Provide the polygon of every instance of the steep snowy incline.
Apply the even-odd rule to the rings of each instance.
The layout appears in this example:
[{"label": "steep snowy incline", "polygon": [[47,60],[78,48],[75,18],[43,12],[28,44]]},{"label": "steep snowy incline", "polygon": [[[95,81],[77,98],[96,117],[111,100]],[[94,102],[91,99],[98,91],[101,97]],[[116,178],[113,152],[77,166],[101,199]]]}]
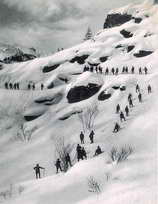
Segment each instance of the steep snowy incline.
[{"label": "steep snowy incline", "polygon": [[[158,89],[158,27],[157,20],[158,6],[147,3],[139,5],[132,5],[110,12],[107,22],[107,28],[100,31],[91,39],[71,48],[59,52],[51,56],[36,59],[26,62],[10,64],[1,64],[0,77],[0,128],[1,132],[0,141],[0,201],[10,204],[53,204],[92,204],[96,203],[121,204],[157,204],[157,198],[157,151]],[[79,135],[83,128],[79,115],[86,112],[87,108],[97,108],[98,112],[93,127],[95,131],[94,144],[90,144],[88,130],[85,131],[85,142],[84,146],[87,153],[88,159],[77,163],[76,147],[79,142]],[[66,172],[56,175],[54,162],[57,158],[55,147],[58,138],[64,138],[65,143],[71,147],[70,155],[72,159],[73,167]],[[109,154],[113,147],[130,147],[134,150],[125,161],[119,163],[113,162]],[[129,116],[125,122],[120,122],[119,116],[116,112],[116,106],[119,102],[122,112],[128,103],[128,96],[130,92],[133,96],[134,107],[130,109]],[[92,176],[99,183],[101,192],[98,196],[89,191],[88,179]],[[38,163],[46,168],[41,180],[36,180],[33,167]],[[10,89],[5,89],[5,82],[11,84],[20,83],[20,90]],[[138,94],[135,90],[137,82],[140,86],[142,95],[142,103],[138,103]],[[104,153],[97,157],[93,157],[98,144],[103,149]],[[112,133],[116,121],[121,125],[121,130],[117,133]],[[112,68],[119,69],[119,75],[111,74]],[[116,25],[115,19],[118,12],[121,23]],[[147,88],[150,83],[153,92],[148,95]],[[122,67],[128,67],[128,72],[122,73]],[[96,67],[101,67],[100,73],[96,73]],[[35,86],[35,90],[29,89],[28,85]],[[146,66],[148,70],[148,74],[143,73]],[[131,71],[132,67],[136,68],[132,75]],[[86,66],[90,71],[83,72]],[[141,66],[143,74],[138,73]],[[110,73],[105,75],[107,67]],[[124,23],[124,17],[129,20]],[[41,84],[45,85],[41,91]]]}]

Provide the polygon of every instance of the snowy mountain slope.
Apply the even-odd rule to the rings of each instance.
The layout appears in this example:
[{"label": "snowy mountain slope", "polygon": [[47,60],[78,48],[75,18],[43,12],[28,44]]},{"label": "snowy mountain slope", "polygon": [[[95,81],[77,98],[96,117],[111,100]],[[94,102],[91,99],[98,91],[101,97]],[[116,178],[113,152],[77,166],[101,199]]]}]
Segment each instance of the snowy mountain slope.
[{"label": "snowy mountain slope", "polygon": [[[157,189],[157,123],[158,101],[157,97],[158,87],[157,80],[158,82],[158,47],[156,42],[158,41],[158,26],[156,22],[158,9],[157,5],[152,5],[148,3],[135,6],[128,6],[109,13],[128,13],[134,16],[139,15],[142,19],[141,23],[136,23],[132,20],[117,26],[99,31],[93,39],[71,48],[57,53],[55,55],[43,58],[38,58],[27,62],[10,64],[3,64],[3,68],[0,72],[0,84],[1,88],[0,101],[1,106],[0,127],[1,131],[0,144],[0,186],[1,192],[5,191],[12,183],[12,197],[6,199],[6,203],[17,203],[38,204],[49,203],[62,204],[71,203],[82,204],[101,203],[120,204],[124,203],[141,204],[157,204]],[[94,124],[95,134],[95,143],[91,145],[88,137],[89,131],[86,132],[86,143],[84,146],[88,154],[88,159],[80,162],[76,164],[76,146],[79,141],[79,136],[82,126],[78,118],[78,113],[94,105],[98,105],[99,113]],[[71,154],[73,161],[73,166],[67,173],[63,174],[55,175],[55,169],[54,162],[56,158],[54,151],[55,139],[62,136],[65,138],[66,143],[71,144],[73,148]],[[120,122],[119,116],[115,114],[116,105],[119,103],[123,111],[128,102],[127,98],[129,93],[132,93],[134,97],[134,108],[130,110],[130,115],[126,122],[121,123],[121,131],[116,134],[112,132],[115,122]],[[120,148],[126,145],[132,147],[134,151],[127,160],[121,163],[117,164],[111,161],[109,154],[112,147],[116,146]],[[86,72],[82,73],[85,65],[93,65],[100,64],[104,73],[107,66],[111,70],[112,67],[119,67],[119,75],[116,76],[92,73]],[[87,180],[91,175],[101,184],[101,194],[98,196],[89,192],[88,188]],[[45,178],[36,181],[33,168],[37,162],[46,168]],[[3,88],[6,81],[10,83],[20,82],[20,90],[7,90]],[[136,83],[139,83],[143,97],[143,104],[139,103],[135,89]],[[135,74],[121,74],[122,66],[135,67]],[[99,144],[105,152],[102,155],[94,158],[94,151]],[[138,75],[138,68],[147,66],[149,73],[148,75]],[[98,99],[102,93],[110,94],[109,98],[103,101]],[[35,83],[36,87],[35,91],[27,89],[28,83]],[[147,87],[150,83],[154,92],[150,95],[147,94]],[[27,141],[21,141],[23,138],[23,130],[25,132]],[[42,82],[45,86],[43,91],[39,89]],[[79,102],[74,102],[74,95],[79,98]],[[19,195],[18,191],[21,185],[23,192]],[[127,87],[124,92],[119,89],[123,86]],[[106,180],[106,175],[110,175],[110,180]],[[81,90],[86,92],[86,94],[80,95]],[[133,46],[133,49],[129,51],[129,46]],[[89,90],[94,93],[89,95]],[[4,201],[3,195],[0,200]],[[115,90],[115,86],[120,88]],[[124,30],[128,32],[121,32]]]}]

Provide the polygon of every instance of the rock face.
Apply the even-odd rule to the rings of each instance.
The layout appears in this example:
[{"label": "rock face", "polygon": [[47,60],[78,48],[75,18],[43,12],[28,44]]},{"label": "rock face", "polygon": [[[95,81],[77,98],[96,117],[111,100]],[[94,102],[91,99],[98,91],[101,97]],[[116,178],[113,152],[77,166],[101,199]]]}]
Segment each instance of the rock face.
[{"label": "rock face", "polygon": [[29,54],[19,53],[21,54],[19,54],[12,56],[4,58],[3,61],[5,64],[8,64],[16,62],[23,62],[35,59],[36,57],[36,56]]},{"label": "rock face", "polygon": [[100,62],[102,62],[102,63],[108,60],[108,57],[106,56],[104,57],[100,57],[99,60],[100,58]]},{"label": "rock face", "polygon": [[144,57],[149,55],[153,53],[154,52],[150,51],[140,50],[139,53],[135,53],[134,56],[137,57]]},{"label": "rock face", "polygon": [[84,64],[86,59],[90,56],[88,55],[84,55],[80,56],[77,56],[71,59],[70,62],[70,63],[74,63],[77,62],[79,64]]},{"label": "rock face", "polygon": [[43,73],[51,72],[52,71],[56,69],[60,66],[60,64],[56,64],[52,66],[45,66],[43,69]]},{"label": "rock face", "polygon": [[40,104],[49,105],[53,105],[57,104],[62,100],[63,96],[63,94],[61,93],[57,93],[56,95],[52,97],[48,96],[43,97],[45,96],[36,99],[35,102],[35,103]]},{"label": "rock face", "polygon": [[85,100],[89,98],[95,94],[100,90],[100,88],[102,87],[97,84],[89,83],[88,86],[78,86],[71,88],[67,95],[67,98],[69,103],[74,103],[79,102]]},{"label": "rock face", "polygon": [[109,14],[106,19],[104,25],[104,29],[107,28],[111,28],[117,26],[119,26],[133,19],[135,22],[135,23],[139,23],[143,20],[140,18],[136,18],[129,14],[125,13],[123,14],[119,13],[115,13],[113,14]]},{"label": "rock face", "polygon": [[124,37],[125,38],[130,38],[134,35],[132,33],[123,29],[123,30],[120,31],[120,32]]},{"label": "rock face", "polygon": [[104,24],[104,28],[109,28],[121,25],[131,20],[132,19],[132,15],[124,14],[117,13],[115,14],[109,14],[106,19]]},{"label": "rock face", "polygon": [[107,93],[104,91],[103,91],[99,94],[98,99],[99,101],[103,101],[108,99],[113,95],[111,93]]}]

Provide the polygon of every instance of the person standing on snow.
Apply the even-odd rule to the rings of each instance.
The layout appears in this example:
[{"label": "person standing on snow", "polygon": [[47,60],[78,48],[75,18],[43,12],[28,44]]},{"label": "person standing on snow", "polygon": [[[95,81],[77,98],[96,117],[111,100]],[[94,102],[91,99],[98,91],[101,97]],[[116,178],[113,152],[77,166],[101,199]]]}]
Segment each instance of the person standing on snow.
[{"label": "person standing on snow", "polygon": [[82,159],[83,160],[81,148],[81,147],[78,143],[76,150],[77,154],[77,159],[79,163],[80,159]]},{"label": "person standing on snow", "polygon": [[138,99],[141,104],[142,101],[142,94],[140,92],[138,95]]},{"label": "person standing on snow", "polygon": [[61,163],[60,159],[57,159],[55,164],[56,168],[56,172],[57,174],[59,170],[59,168],[62,173]]},{"label": "person standing on snow", "polygon": [[67,153],[65,157],[66,165],[68,169],[68,166],[72,167],[71,159],[69,153]]},{"label": "person standing on snow", "polygon": [[140,88],[138,84],[136,86],[136,93],[139,93],[140,92]]},{"label": "person standing on snow", "polygon": [[148,89],[147,87],[148,91],[148,94],[152,93],[152,90],[151,85],[148,85]]},{"label": "person standing on snow", "polygon": [[84,144],[84,135],[82,131],[81,130],[80,137],[81,144]]},{"label": "person standing on snow", "polygon": [[126,121],[125,117],[123,112],[121,110],[120,117],[121,122],[123,122],[123,120]]},{"label": "person standing on snow", "polygon": [[94,156],[98,156],[98,155],[103,153],[100,147],[101,146],[98,146],[95,152]]},{"label": "person standing on snow", "polygon": [[42,169],[45,170],[45,168],[40,166],[39,165],[38,163],[34,168],[36,176],[36,179],[40,179],[41,178],[41,174],[40,170]]},{"label": "person standing on snow", "polygon": [[129,115],[129,109],[127,105],[125,108],[126,117],[130,116]]},{"label": "person standing on snow", "polygon": [[116,113],[118,114],[120,111],[120,107],[119,103],[116,107]]},{"label": "person standing on snow", "polygon": [[114,133],[118,132],[120,130],[120,126],[116,121],[115,126],[113,132]]},{"label": "person standing on snow", "polygon": [[91,144],[94,143],[94,131],[92,130],[89,136]]},{"label": "person standing on snow", "polygon": [[148,70],[146,66],[144,69],[146,76],[148,74]]},{"label": "person standing on snow", "polygon": [[134,107],[132,98],[130,98],[129,101],[129,106],[130,108]]}]

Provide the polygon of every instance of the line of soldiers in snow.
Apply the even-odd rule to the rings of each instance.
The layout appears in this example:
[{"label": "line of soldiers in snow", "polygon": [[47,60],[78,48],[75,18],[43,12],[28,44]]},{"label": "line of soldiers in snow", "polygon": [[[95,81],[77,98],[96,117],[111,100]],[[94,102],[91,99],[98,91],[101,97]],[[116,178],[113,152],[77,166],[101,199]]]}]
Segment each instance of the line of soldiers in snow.
[{"label": "line of soldiers in snow", "polygon": [[[83,71],[85,72],[87,71],[94,72],[98,73],[103,74],[103,68],[99,65],[96,66],[92,65],[89,66],[87,65],[86,64]],[[119,68],[111,68],[111,70],[107,67],[105,70],[104,74],[107,75],[109,75],[111,73],[114,75],[118,75],[119,73]],[[124,66],[122,69],[122,74],[128,74],[128,73],[134,74],[135,72],[135,68],[133,65],[130,71],[129,73],[129,69],[127,66]],[[147,67],[141,68],[140,66],[139,70],[139,74],[143,74],[143,70],[145,74],[148,74],[148,70]]]},{"label": "line of soldiers in snow", "polygon": [[[4,85],[5,89],[11,89],[20,90],[20,83],[19,82],[17,83],[10,83],[6,82]],[[36,88],[35,83],[29,83],[27,87],[28,90],[35,90]],[[44,85],[45,84],[41,83],[40,88],[42,91],[44,89]]]},{"label": "line of soldiers in snow", "polygon": [[[82,147],[79,143],[76,148],[77,157],[78,163],[81,160],[87,159],[87,153],[84,147]],[[36,176],[36,179],[41,178],[41,169],[45,170],[45,168],[40,166],[38,163],[34,168]],[[63,171],[61,163],[61,160],[58,158],[55,163],[56,169],[56,173],[60,172],[59,171],[60,169],[61,173]],[[72,164],[71,159],[69,153],[67,153],[64,160],[65,160],[67,168],[72,167]],[[93,130],[92,130],[89,136],[91,144],[94,143],[94,136],[95,134]],[[100,146],[98,146],[95,152],[94,156],[96,156],[104,152],[102,151]],[[81,144],[84,144],[84,137],[85,137],[82,131],[81,130],[80,137]]]},{"label": "line of soldiers in snow", "polygon": [[[133,98],[131,93],[129,93],[128,97],[128,101],[129,105],[126,105],[125,110],[125,116],[119,104],[116,107],[116,114],[120,114],[120,120],[121,122],[126,121],[126,117],[130,116],[129,115],[129,108],[133,108],[134,107],[133,102]],[[84,147],[82,147],[79,143],[76,148],[77,158],[78,162],[81,160],[87,159],[87,153]],[[41,169],[46,169],[43,167],[39,166],[39,164],[37,164],[34,168],[37,180],[39,178],[41,178]],[[70,167],[72,167],[72,164],[71,159],[69,154],[67,153],[65,157],[65,160],[67,168]],[[58,158],[56,161],[55,165],[56,167],[56,173],[57,173],[60,171],[58,170],[63,171],[62,167],[61,166],[61,160]],[[140,87],[137,83],[136,88],[136,93],[138,93],[138,99],[141,104],[142,101],[142,95],[140,91]],[[94,136],[95,134],[93,130],[92,130],[89,135],[90,142],[91,144],[94,143]],[[84,142],[85,136],[84,134],[81,130],[80,136],[80,140],[81,144],[85,144],[85,140]],[[121,128],[119,124],[120,123],[116,123],[113,131],[114,133],[118,132]],[[103,153],[100,146],[98,146],[95,152],[94,156],[96,156],[102,153]],[[151,85],[148,85],[147,90],[149,95],[152,91]]]},{"label": "line of soldiers in snow", "polygon": [[[125,110],[126,117],[130,116],[129,115],[129,108],[133,108],[133,106],[134,108],[132,95],[133,94],[129,93],[128,98],[129,107],[128,105],[126,105]],[[121,122],[126,121],[125,115],[124,114],[122,110],[121,109],[120,105],[118,104],[116,107],[116,114],[120,114],[119,117],[120,115],[120,120]],[[136,88],[136,93],[138,93],[138,99],[139,103],[142,103],[142,95],[140,91],[140,87],[137,83]],[[115,133],[119,131],[121,128],[118,122],[116,122],[114,128],[113,132]],[[151,85],[148,85],[147,89],[148,91],[148,93],[149,95],[152,91]]]}]

